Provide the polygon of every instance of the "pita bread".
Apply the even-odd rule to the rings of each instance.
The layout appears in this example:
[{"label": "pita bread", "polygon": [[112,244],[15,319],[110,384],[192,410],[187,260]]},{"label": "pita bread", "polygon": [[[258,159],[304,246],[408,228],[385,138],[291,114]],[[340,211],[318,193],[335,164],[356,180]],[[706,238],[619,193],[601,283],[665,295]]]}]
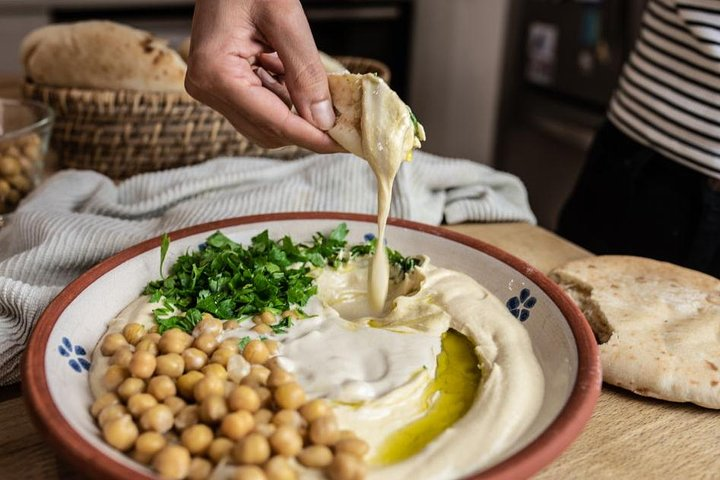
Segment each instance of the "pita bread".
[{"label": "pita bread", "polygon": [[117,23],[106,21],[85,21],[76,23],[48,25],[33,31],[24,38],[20,48],[20,55],[27,77],[37,84],[69,88],[122,89],[144,91],[183,92],[186,65],[178,53],[167,46],[166,42],[155,37],[150,33]]},{"label": "pita bread", "polygon": [[369,161],[375,157],[389,158],[396,157],[405,160],[410,160],[413,148],[420,148],[420,142],[425,140],[425,134],[422,126],[415,118],[409,108],[391,88],[378,75],[368,74],[335,73],[327,76],[333,104],[337,113],[336,124],[327,132],[335,141],[350,152]]},{"label": "pita bread", "polygon": [[590,323],[599,341],[604,378],[606,382],[632,391],[641,395],[678,402],[690,402],[709,408],[720,409],[720,281],[710,276],[671,264],[643,258],[624,256],[598,256],[571,262],[551,272],[551,276],[577,303]]}]

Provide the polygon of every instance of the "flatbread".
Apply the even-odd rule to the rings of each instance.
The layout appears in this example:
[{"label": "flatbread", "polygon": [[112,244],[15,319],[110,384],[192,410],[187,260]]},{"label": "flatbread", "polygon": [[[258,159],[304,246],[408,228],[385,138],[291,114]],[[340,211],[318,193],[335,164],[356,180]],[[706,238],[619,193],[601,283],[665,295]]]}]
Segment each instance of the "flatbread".
[{"label": "flatbread", "polygon": [[597,256],[571,262],[551,272],[551,276],[577,303],[590,323],[600,344],[604,381],[642,395],[677,402],[690,402],[709,408],[720,409],[720,280],[707,275],[671,264],[643,258],[626,256]]},{"label": "flatbread", "polygon": [[332,73],[327,76],[333,105],[337,113],[336,124],[327,132],[335,141],[350,152],[369,161],[374,157],[410,159],[414,148],[420,148],[420,142],[425,140],[425,133],[422,126],[413,115],[410,109],[382,79],[373,74]]},{"label": "flatbread", "polygon": [[185,63],[178,53],[170,48],[166,42],[147,32],[114,22],[92,20],[74,23],[47,25],[31,32],[23,39],[20,49],[20,55],[27,77],[37,84],[59,87],[101,89],[122,89],[142,91],[184,92]]}]

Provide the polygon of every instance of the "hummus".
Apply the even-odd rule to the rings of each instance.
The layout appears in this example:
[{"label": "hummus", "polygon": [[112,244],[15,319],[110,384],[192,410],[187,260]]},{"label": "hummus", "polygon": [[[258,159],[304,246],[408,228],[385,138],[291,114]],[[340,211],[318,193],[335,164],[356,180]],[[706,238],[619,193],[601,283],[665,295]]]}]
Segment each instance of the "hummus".
[{"label": "hummus", "polygon": [[[498,461],[534,420],[543,398],[543,377],[526,331],[498,299],[467,275],[432,265],[428,257],[401,281],[391,283],[388,301],[380,315],[367,311],[369,258],[361,258],[336,269],[316,270],[318,292],[303,309],[310,317],[299,321],[284,334],[274,336],[280,343],[279,353],[284,368],[293,372],[309,396],[329,399],[342,429],[350,429],[370,444],[368,479],[448,479],[463,476]],[[120,331],[129,321],[153,325],[152,310],[160,305],[151,303],[148,297],[140,297],[109,324],[108,333]],[[108,363],[96,347],[90,374],[91,389],[96,397],[104,392],[101,380]],[[222,332],[223,338],[257,337],[249,320],[238,328]],[[225,478],[233,471],[220,463],[212,478]],[[319,478],[320,472],[300,468],[301,478]]]},{"label": "hummus", "polygon": [[[329,85],[335,107],[339,113],[336,125],[328,131],[329,135],[350,152],[366,160],[376,176],[378,191],[378,225],[377,246],[385,246],[385,230],[390,208],[393,183],[402,162],[411,160],[413,148],[420,147],[420,142],[426,140],[422,125],[417,122],[409,108],[389,86],[378,76],[371,74],[362,75],[342,73],[328,75]],[[388,292],[389,265],[385,248],[377,248],[371,266],[368,287],[370,304],[376,313],[383,308]]]}]

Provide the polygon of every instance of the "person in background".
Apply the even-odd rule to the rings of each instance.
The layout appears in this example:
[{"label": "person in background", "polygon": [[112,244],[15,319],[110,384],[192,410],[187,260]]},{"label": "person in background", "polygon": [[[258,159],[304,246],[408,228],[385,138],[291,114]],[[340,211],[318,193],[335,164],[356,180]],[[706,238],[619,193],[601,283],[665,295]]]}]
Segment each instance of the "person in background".
[{"label": "person in background", "polygon": [[626,64],[611,102],[606,122],[597,133],[578,181],[560,216],[558,233],[597,254],[625,254],[649,257],[685,266],[720,277],[720,0],[648,0],[639,37]]},{"label": "person in background", "polygon": [[[332,106],[326,74],[322,64],[307,20],[299,0],[198,0],[195,6],[185,86],[190,95],[223,114],[238,131],[255,143],[268,149],[293,144],[321,153],[343,151],[326,133],[335,124],[335,114]],[[291,102],[297,113],[291,110]]]}]

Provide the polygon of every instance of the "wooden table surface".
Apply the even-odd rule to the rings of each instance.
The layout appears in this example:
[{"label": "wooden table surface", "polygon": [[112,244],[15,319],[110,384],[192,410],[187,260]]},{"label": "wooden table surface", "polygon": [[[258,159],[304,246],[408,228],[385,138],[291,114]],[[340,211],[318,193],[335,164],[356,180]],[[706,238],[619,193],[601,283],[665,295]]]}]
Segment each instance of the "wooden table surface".
[{"label": "wooden table surface", "polygon": [[[720,478],[720,413],[689,405],[668,403],[645,398],[605,385],[592,418],[579,438],[554,462],[537,475],[536,479],[671,479]],[[0,388],[0,479],[41,478],[83,478],[81,473],[71,471],[48,447],[31,423],[18,386]],[[545,272],[567,261],[589,255],[587,252],[541,228],[525,224],[474,224],[448,227],[453,230],[478,238],[506,250]]]}]

